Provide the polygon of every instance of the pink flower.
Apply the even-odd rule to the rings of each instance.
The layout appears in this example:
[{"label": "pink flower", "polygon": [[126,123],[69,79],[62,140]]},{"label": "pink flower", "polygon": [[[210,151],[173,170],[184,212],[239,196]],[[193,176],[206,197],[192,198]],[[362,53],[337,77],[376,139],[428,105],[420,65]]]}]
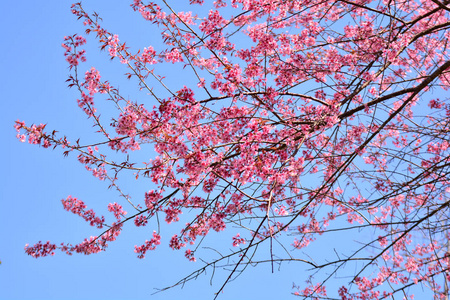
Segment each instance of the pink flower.
[{"label": "pink flower", "polygon": [[156,231],[153,232],[153,237],[150,241],[146,240],[144,244],[140,246],[135,246],[135,253],[139,254],[138,255],[138,258],[142,259],[144,258],[147,251],[150,250],[155,250],[157,245],[161,244],[160,243],[161,238],[159,234],[156,233]]},{"label": "pink flower", "polygon": [[165,60],[168,62],[176,63],[177,62],[183,62],[183,58],[181,54],[177,48],[174,48],[169,52],[165,54]]},{"label": "pink flower", "polygon": [[26,140],[26,136],[23,134],[17,134],[16,136],[21,142],[25,142]]},{"label": "pink flower", "polygon": [[169,245],[173,250],[177,250],[181,249],[181,248],[186,246],[187,245],[179,240],[178,235],[174,234],[176,235],[173,235],[170,241]]},{"label": "pink flower", "polygon": [[231,239],[233,239],[233,247],[237,247],[241,244],[245,244],[246,243],[245,239],[241,238],[239,233]]},{"label": "pink flower", "polygon": [[158,206],[158,202],[161,198],[162,200],[162,195],[159,193],[153,190],[149,190],[151,191],[145,193],[145,203],[148,209],[152,210],[153,209]]},{"label": "pink flower", "polygon": [[194,252],[189,249],[185,251],[185,257],[190,261],[195,262],[196,260],[196,258],[194,256]]},{"label": "pink flower", "polygon": [[117,220],[120,221],[122,216],[126,215],[127,213],[128,212],[124,211],[121,205],[117,203],[110,203],[108,206],[108,211],[113,212],[114,215]]},{"label": "pink flower", "polygon": [[147,217],[143,215],[140,215],[135,217],[134,222],[137,227],[144,226],[148,223]]},{"label": "pink flower", "polygon": [[89,91],[89,95],[93,95],[98,92],[98,89],[100,85],[100,75],[98,71],[93,67],[90,70],[85,73],[85,81],[82,85]]},{"label": "pink flower", "polygon": [[56,249],[56,245],[52,244],[48,241],[44,244],[40,241],[31,247],[27,244],[25,246],[25,252],[29,255],[35,258],[48,256],[49,255],[53,256],[55,254],[54,250]]},{"label": "pink flower", "polygon": [[86,206],[83,201],[79,200],[78,199],[71,196],[69,196],[65,199],[61,200],[65,210],[69,211],[82,217],[85,221],[89,222],[91,226],[95,226],[98,228],[103,228],[103,225],[105,221],[105,217],[97,217],[93,210],[87,210],[86,212]]}]

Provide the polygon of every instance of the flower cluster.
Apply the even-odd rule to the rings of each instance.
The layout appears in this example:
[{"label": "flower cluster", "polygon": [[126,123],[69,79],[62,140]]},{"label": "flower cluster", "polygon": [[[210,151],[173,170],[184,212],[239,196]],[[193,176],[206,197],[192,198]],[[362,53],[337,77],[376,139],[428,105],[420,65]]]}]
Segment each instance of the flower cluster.
[{"label": "flower cluster", "polygon": [[237,247],[241,245],[241,244],[245,244],[246,242],[244,238],[241,238],[239,232],[237,235],[232,238],[233,240],[233,244],[232,242],[233,247]]},{"label": "flower cluster", "polygon": [[64,209],[82,217],[85,221],[89,222],[91,226],[95,226],[98,228],[103,228],[103,225],[106,219],[102,216],[98,218],[95,213],[92,209],[88,210],[86,210],[86,206],[83,201],[71,196],[69,196],[65,199],[62,199],[61,201],[63,205]]},{"label": "flower cluster", "polygon": [[[45,124],[35,125],[34,123],[31,127],[27,127],[24,122],[18,120],[15,123],[14,128],[16,129],[17,133],[16,137],[22,142],[26,141],[28,135],[28,142],[31,144],[35,144],[42,145],[45,149],[52,145],[48,136],[45,134],[44,129],[46,126]],[[20,130],[25,130],[26,134],[22,134]]]},{"label": "flower cluster", "polygon": [[122,217],[126,215],[127,213],[127,212],[123,210],[122,205],[119,204],[115,202],[116,203],[110,203],[108,206],[108,211],[112,212],[114,215],[117,221],[120,221]]},{"label": "flower cluster", "polygon": [[56,244],[51,244],[48,240],[44,245],[40,240],[39,242],[32,246],[30,247],[27,243],[25,246],[25,252],[29,255],[35,258],[44,257],[49,255],[53,256],[55,254],[54,250],[56,249]]},{"label": "flower cluster", "polygon": [[160,235],[156,233],[156,231],[153,232],[153,237],[150,241],[146,240],[144,244],[140,246],[135,246],[135,253],[139,254],[138,255],[138,258],[142,259],[144,258],[147,251],[150,250],[155,250],[157,245],[160,245],[160,241],[161,239]]},{"label": "flower cluster", "polygon": [[79,59],[80,60],[85,63],[86,59],[85,54],[85,50],[78,51],[77,48],[82,46],[86,43],[86,39],[83,37],[79,35],[74,35],[72,36],[68,36],[64,37],[64,41],[62,45],[62,46],[65,50],[64,56],[66,57],[66,60],[69,64],[69,68],[77,67],[79,63]]}]

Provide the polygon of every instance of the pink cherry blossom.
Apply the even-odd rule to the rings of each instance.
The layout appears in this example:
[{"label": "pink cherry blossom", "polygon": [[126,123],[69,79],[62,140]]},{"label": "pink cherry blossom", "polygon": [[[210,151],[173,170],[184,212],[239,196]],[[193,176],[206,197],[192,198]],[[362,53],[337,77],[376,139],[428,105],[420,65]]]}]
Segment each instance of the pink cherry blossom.
[{"label": "pink cherry blossom", "polygon": [[[68,84],[78,95],[77,105],[88,116],[98,139],[90,143],[64,136],[46,126],[16,121],[14,126],[18,140],[48,148],[61,148],[67,157],[73,152],[86,170],[118,193],[117,200],[109,200],[103,208],[111,213],[112,223],[99,216],[82,201],[72,196],[62,200],[64,208],[103,231],[76,244],[37,243],[24,249],[32,257],[53,255],[57,249],[69,255],[74,253],[93,254],[106,250],[127,227],[125,223],[133,221],[139,231],[157,225],[159,230],[134,250],[139,259],[161,244],[162,235],[167,235],[168,247],[174,250],[184,249],[184,255],[189,261],[206,265],[178,282],[183,284],[212,268],[223,266],[228,274],[217,294],[235,277],[252,265],[290,262],[304,264],[310,268],[293,288],[293,294],[308,299],[331,299],[362,300],[404,297],[410,299],[418,289],[427,286],[437,299],[444,299],[448,293],[444,280],[449,280],[448,240],[450,139],[448,91],[450,78],[449,35],[449,11],[442,1],[308,1],[239,0],[189,1],[191,11],[178,12],[170,1],[158,3],[132,0],[131,7],[158,39],[145,40],[141,50],[127,44],[105,27],[98,14],[86,12],[80,2],[71,6],[72,13],[82,21],[87,39],[77,34],[65,37],[62,46],[69,69]],[[109,59],[126,69],[125,78],[138,88],[140,95],[120,90],[117,85],[100,76],[99,69],[86,65],[85,43],[99,43]],[[146,184],[148,192],[132,199],[121,179],[126,176]],[[205,254],[214,235],[232,236],[223,240],[228,246],[214,243],[217,258]],[[105,110],[104,99],[113,108]]]}]

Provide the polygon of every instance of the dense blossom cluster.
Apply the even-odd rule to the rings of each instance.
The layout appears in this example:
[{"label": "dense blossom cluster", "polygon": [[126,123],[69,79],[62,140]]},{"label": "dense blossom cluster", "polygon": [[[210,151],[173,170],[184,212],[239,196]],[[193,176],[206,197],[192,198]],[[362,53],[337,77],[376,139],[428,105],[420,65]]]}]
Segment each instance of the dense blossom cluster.
[{"label": "dense blossom cluster", "polygon": [[40,241],[31,247],[29,247],[28,243],[25,247],[25,252],[29,255],[35,258],[43,257],[49,255],[53,256],[55,254],[54,250],[56,249],[56,245],[52,244],[48,241],[44,244]]},{"label": "dense blossom cluster", "polygon": [[[109,226],[80,200],[70,196],[62,201],[65,208],[98,228],[107,227],[99,236],[88,238],[78,245],[41,243],[25,249],[33,257],[53,255],[57,248],[64,252],[89,254],[103,251],[122,231],[124,223],[132,220],[137,227],[158,227],[149,240],[134,249],[140,259],[161,243],[159,216],[169,224],[190,218],[181,231],[173,234],[168,243],[173,250],[183,249],[186,258],[195,263],[210,232],[232,233],[230,254],[222,255],[182,280],[180,284],[195,278],[208,268],[235,260],[232,273],[220,290],[238,270],[262,262],[301,261],[314,269],[314,275],[295,288],[294,295],[315,299],[383,299],[401,294],[412,297],[415,285],[429,286],[437,299],[445,299],[450,280],[450,142],[450,102],[445,93],[439,98],[435,95],[450,88],[450,17],[447,3],[436,0],[415,1],[233,0],[217,0],[212,3],[190,0],[190,4],[209,5],[208,13],[199,17],[193,12],[176,12],[167,1],[145,3],[134,0],[131,8],[161,32],[162,46],[154,44],[134,53],[114,34],[103,28],[97,15],[86,13],[80,3],[73,5],[72,12],[84,22],[88,34],[94,35],[111,59],[118,60],[128,69],[127,78],[134,79],[150,99],[140,103],[127,100],[92,67],[79,78],[86,53],[81,48],[87,41],[79,35],[65,37],[63,45],[66,59],[72,72],[67,82],[80,92],[79,106],[93,122],[101,137],[95,148],[46,133],[42,124],[27,126],[21,121],[16,122],[17,137],[32,144],[66,148],[65,154],[77,152],[79,162],[98,179],[109,180],[129,203],[111,203],[106,207],[116,221]],[[128,171],[137,179],[144,178],[152,187],[135,206],[117,185],[117,178]],[[345,231],[355,233],[355,245],[332,245],[329,257],[314,257],[314,251],[308,253],[309,247],[331,234],[346,239]],[[118,111],[112,122],[102,119],[94,106],[94,97],[107,95]],[[129,162],[127,153],[140,150],[144,144],[151,144],[156,154],[144,163]],[[164,78],[165,66],[176,67],[190,80],[175,83]],[[335,291],[328,287],[336,276],[350,270],[349,280]],[[255,260],[254,252],[269,248],[269,259]],[[125,154],[123,162],[110,158]],[[126,217],[125,204],[134,212]],[[166,91],[156,95],[155,85]]]},{"label": "dense blossom cluster", "polygon": [[71,196],[69,196],[61,201],[65,210],[69,211],[80,216],[88,222],[89,222],[91,226],[95,226],[98,228],[103,228],[103,223],[105,222],[105,218],[103,216],[101,217],[97,217],[95,213],[92,209],[90,210],[85,210],[86,206],[83,201],[80,200]]},{"label": "dense blossom cluster", "polygon": [[135,246],[135,253],[139,254],[138,255],[138,258],[144,258],[147,251],[150,250],[155,250],[157,245],[161,244],[160,243],[161,236],[154,231],[153,233],[153,237],[150,241],[146,240],[144,244],[138,247],[139,246]]},{"label": "dense blossom cluster", "polygon": [[[41,124],[37,125],[34,124],[30,127],[26,127],[24,122],[18,120],[14,126],[17,132],[16,136],[21,142],[25,142],[27,139],[30,144],[36,144],[41,145],[45,148],[47,148],[51,146],[51,144],[50,140],[47,136],[43,134],[43,131],[46,125],[45,124]],[[26,135],[21,133],[22,129],[26,130],[27,134]]]},{"label": "dense blossom cluster", "polygon": [[66,57],[66,61],[69,63],[69,67],[72,68],[78,66],[80,60],[85,63],[86,59],[85,54],[85,50],[77,51],[77,46],[78,48],[86,44],[86,39],[83,37],[79,35],[75,35],[73,36],[68,36],[64,37],[64,42],[62,46],[65,50],[64,56]]}]

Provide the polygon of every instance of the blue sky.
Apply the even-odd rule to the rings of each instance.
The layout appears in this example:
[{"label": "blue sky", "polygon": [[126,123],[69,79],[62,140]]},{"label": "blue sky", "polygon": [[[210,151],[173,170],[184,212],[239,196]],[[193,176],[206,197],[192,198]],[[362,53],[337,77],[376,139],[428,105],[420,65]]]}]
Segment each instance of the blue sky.
[{"label": "blue sky", "polygon": [[[64,36],[82,32],[84,27],[70,12],[71,0],[29,1],[1,1],[0,8],[5,14],[0,20],[3,33],[0,59],[2,68],[0,84],[4,115],[0,120],[0,128],[4,141],[0,150],[3,163],[0,181],[0,261],[0,299],[211,299],[229,273],[217,271],[210,287],[211,271],[181,288],[176,288],[154,295],[155,288],[162,288],[172,284],[202,265],[188,262],[181,252],[174,252],[168,246],[168,240],[180,225],[172,226],[156,251],[148,253],[144,260],[137,260],[133,245],[139,245],[151,237],[154,227],[148,226],[143,229],[126,226],[123,234],[105,252],[89,256],[80,255],[68,256],[58,252],[55,256],[38,259],[25,255],[24,246],[38,241],[67,242],[75,243],[98,233],[79,217],[63,210],[60,200],[70,195],[82,199],[88,206],[111,219],[106,210],[107,203],[122,201],[114,190],[107,190],[107,183],[96,180],[77,161],[74,155],[64,158],[60,150],[45,149],[21,143],[15,138],[14,121],[19,119],[28,123],[47,123],[47,130],[56,129],[73,140],[81,136],[85,142],[94,140],[92,124],[77,106],[77,93],[67,87],[66,81],[69,71],[63,56],[64,51],[61,45]],[[283,265],[272,274],[270,264],[248,269],[241,277],[228,285],[220,299],[283,299],[290,296],[292,283],[303,284],[305,266],[293,263]],[[104,25],[135,49],[155,44],[159,37],[129,6],[132,1],[96,0],[83,3],[87,11],[97,11],[104,20]],[[91,38],[86,48],[88,61],[79,70],[83,72],[93,66],[98,67],[102,75],[120,88],[124,95],[143,102],[142,95],[135,92],[136,85],[125,80],[120,76],[127,71],[117,62],[110,62],[104,53],[100,54],[97,45]],[[130,179],[125,179],[120,182],[136,200],[153,186]],[[324,242],[313,245],[309,250],[324,258],[334,251],[329,245],[337,243],[333,236]],[[211,233],[209,245],[230,247],[230,235]],[[167,68],[168,83],[176,85],[187,79]],[[189,9],[187,0],[175,0],[180,9]],[[260,255],[269,255],[269,249],[261,249]],[[213,251],[204,250],[205,255],[212,257]]]},{"label": "blue sky", "polygon": [[[133,249],[151,236],[153,229],[149,226],[140,231],[133,228],[126,232],[103,253],[89,256],[80,255],[68,256],[58,252],[54,257],[36,259],[24,254],[24,245],[39,241],[66,242],[76,243],[96,232],[80,218],[63,210],[60,200],[71,194],[85,201],[89,207],[100,209],[99,214],[105,214],[106,204],[119,200],[116,193],[107,189],[107,183],[99,181],[86,172],[75,156],[63,157],[60,150],[43,149],[32,145],[21,143],[15,138],[14,121],[20,119],[28,123],[47,123],[47,129],[56,129],[74,140],[81,136],[88,140],[92,131],[91,124],[77,107],[75,91],[68,89],[65,82],[68,72],[61,45],[64,36],[82,32],[84,27],[70,12],[71,1],[61,0],[45,1],[0,1],[0,7],[4,14],[0,21],[2,30],[1,64],[2,68],[0,83],[4,116],[0,118],[3,141],[0,149],[3,162],[1,175],[0,226],[0,299],[210,299],[218,289],[226,273],[215,274],[212,288],[209,284],[211,271],[186,285],[183,289],[177,288],[155,295],[151,295],[155,290],[172,284],[200,265],[186,261],[182,252],[174,252],[167,245],[167,236],[156,252],[150,252],[144,260],[137,259]],[[281,272],[271,273],[269,265],[251,269],[227,287],[222,299],[269,299],[289,297],[297,265],[284,265]],[[134,39],[136,48],[145,46],[143,36],[150,36],[154,34],[137,22],[140,17],[129,8],[130,1],[86,1],[85,8],[100,13],[109,29],[125,40]],[[96,45],[91,39],[88,48],[86,70],[92,65],[100,68],[101,72],[114,82],[115,77],[126,72],[118,63],[109,63],[105,55],[100,55]],[[132,191],[139,195],[152,187],[138,186]],[[212,243],[220,243],[221,235],[212,236]],[[121,88],[127,86],[126,80],[119,80]]]}]

